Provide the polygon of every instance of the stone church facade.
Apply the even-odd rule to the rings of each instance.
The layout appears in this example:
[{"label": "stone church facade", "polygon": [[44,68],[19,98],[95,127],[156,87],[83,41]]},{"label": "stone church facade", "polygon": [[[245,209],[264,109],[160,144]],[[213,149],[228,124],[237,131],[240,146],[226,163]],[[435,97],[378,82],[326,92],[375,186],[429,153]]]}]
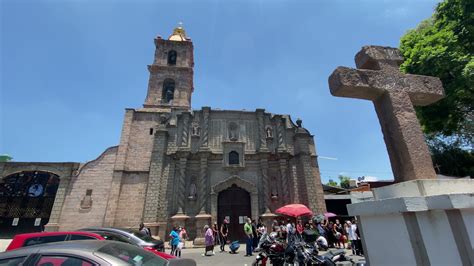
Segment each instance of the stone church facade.
[{"label": "stone church facade", "polygon": [[[0,177],[6,178],[19,173],[31,173],[30,182],[36,182],[38,173],[50,173],[58,178],[59,182],[51,191],[57,189],[53,202],[49,206],[51,213],[45,226],[47,230],[73,230],[88,226],[136,227],[142,221],[157,235],[163,238],[174,224],[185,225],[193,238],[199,233],[199,228],[202,224],[229,218],[232,226],[239,227],[245,216],[256,218],[288,203],[304,203],[317,213],[326,211],[313,137],[301,124],[300,120],[293,122],[289,116],[269,113],[262,109],[251,111],[217,110],[207,107],[195,110],[190,109],[193,90],[193,43],[179,26],[167,40],[157,36],[155,40],[156,49],[153,62],[148,68],[150,75],[147,95],[143,107],[138,109],[126,109],[119,146],[110,147],[94,160],[84,164],[72,163],[0,163]],[[12,215],[8,206],[4,206],[3,216]],[[43,181],[45,188],[53,186],[51,181]],[[32,196],[24,196],[28,202]],[[15,214],[21,217],[21,209]],[[0,216],[3,207],[0,203]],[[0,193],[0,197],[9,195]]]}]

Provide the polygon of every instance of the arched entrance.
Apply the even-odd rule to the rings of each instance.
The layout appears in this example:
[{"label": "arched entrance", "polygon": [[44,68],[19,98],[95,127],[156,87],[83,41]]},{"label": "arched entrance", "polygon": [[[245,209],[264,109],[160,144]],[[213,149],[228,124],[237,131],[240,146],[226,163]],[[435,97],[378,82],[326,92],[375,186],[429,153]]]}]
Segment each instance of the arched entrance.
[{"label": "arched entrance", "polygon": [[251,217],[251,200],[250,193],[234,184],[232,186],[226,189],[219,192],[217,201],[218,209],[218,215],[219,227],[225,217],[229,219],[229,240],[233,241],[238,240],[242,241],[245,240],[245,235],[243,229],[243,223],[245,223],[245,217]]},{"label": "arched entrance", "polygon": [[41,171],[24,171],[9,175],[0,180],[0,232],[2,237],[12,236],[19,233],[41,231],[44,225],[48,222],[55,199],[59,184],[59,176],[53,173]]}]

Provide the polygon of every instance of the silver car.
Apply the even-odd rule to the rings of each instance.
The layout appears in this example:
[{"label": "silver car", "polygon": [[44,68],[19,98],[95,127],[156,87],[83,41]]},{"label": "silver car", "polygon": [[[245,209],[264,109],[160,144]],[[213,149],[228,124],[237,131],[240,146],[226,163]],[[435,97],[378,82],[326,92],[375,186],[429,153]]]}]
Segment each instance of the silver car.
[{"label": "silver car", "polygon": [[180,259],[166,260],[152,253],[141,248],[124,243],[115,241],[85,240],[75,241],[57,242],[27,247],[7,252],[0,253],[0,266],[12,266],[16,265],[35,266],[81,266],[114,265],[152,266],[171,265],[195,266],[196,262],[191,259]]},{"label": "silver car", "polygon": [[92,232],[100,235],[108,240],[110,239],[122,242],[125,242],[148,249],[152,249],[163,252],[165,251],[164,242],[161,240],[155,239],[137,230],[132,229],[128,228],[96,227],[90,227],[77,230],[82,231]]}]

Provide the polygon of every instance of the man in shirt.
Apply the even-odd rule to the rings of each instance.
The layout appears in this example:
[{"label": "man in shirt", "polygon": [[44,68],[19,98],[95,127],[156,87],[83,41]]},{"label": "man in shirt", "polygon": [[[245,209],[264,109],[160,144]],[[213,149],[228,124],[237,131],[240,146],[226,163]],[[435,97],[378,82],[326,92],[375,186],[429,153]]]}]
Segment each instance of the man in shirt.
[{"label": "man in shirt", "polygon": [[245,224],[244,225],[244,231],[246,235],[246,255],[244,256],[252,256],[252,247],[253,233],[252,229],[251,220],[250,218],[247,218],[247,220]]}]

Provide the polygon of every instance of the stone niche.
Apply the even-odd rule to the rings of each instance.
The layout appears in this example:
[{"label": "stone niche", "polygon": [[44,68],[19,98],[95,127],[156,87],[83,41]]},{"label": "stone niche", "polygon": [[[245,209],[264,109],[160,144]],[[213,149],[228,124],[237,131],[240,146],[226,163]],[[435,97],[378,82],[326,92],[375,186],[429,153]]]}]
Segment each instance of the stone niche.
[{"label": "stone niche", "polygon": [[233,141],[224,141],[223,143],[222,141],[223,149],[223,167],[229,169],[241,169],[245,168],[245,142]]}]

